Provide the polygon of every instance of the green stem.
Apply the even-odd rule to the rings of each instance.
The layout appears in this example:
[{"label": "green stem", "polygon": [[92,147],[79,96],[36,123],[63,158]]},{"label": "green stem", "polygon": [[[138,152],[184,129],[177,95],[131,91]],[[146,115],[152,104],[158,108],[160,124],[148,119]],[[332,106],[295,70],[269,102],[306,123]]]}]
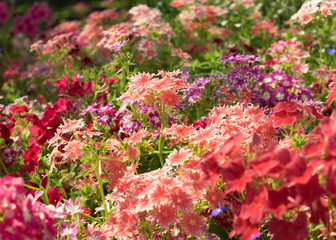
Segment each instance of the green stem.
[{"label": "green stem", "polygon": [[43,189],[38,188],[25,184],[24,185],[25,187],[33,190],[43,191]]},{"label": "green stem", "polygon": [[80,212],[81,216],[82,214],[83,216],[88,218],[99,223],[99,224],[103,224],[102,223],[99,219],[95,218],[90,215]]},{"label": "green stem", "polygon": [[159,150],[159,155],[161,167],[165,166],[164,165],[163,156],[163,136],[162,132],[164,128],[164,118],[163,114],[160,114],[161,120],[161,127],[160,132],[161,132],[160,134],[158,146]]},{"label": "green stem", "polygon": [[7,168],[3,162],[2,158],[0,158],[0,163],[2,168],[3,168],[6,175],[9,175],[9,172]]},{"label": "green stem", "polygon": [[100,164],[100,160],[101,159],[97,158],[96,167],[96,173],[99,185],[100,194],[101,196],[102,202],[104,206],[105,212],[105,217],[109,216],[108,215],[107,209],[105,203],[105,196],[104,194],[102,182],[99,169]]}]

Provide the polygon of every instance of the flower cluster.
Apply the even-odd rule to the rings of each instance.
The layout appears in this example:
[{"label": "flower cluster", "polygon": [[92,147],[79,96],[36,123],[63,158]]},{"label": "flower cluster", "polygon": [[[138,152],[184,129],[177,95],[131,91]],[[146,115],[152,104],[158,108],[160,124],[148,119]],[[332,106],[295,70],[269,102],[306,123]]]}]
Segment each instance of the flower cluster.
[{"label": "flower cluster", "polygon": [[291,17],[291,20],[297,20],[302,24],[307,24],[312,21],[317,13],[320,12],[322,16],[327,17],[325,16],[332,15],[331,10],[336,10],[335,2],[331,0],[321,1],[323,0],[311,0],[304,2],[305,3],[301,6],[300,10]]},{"label": "flower cluster", "polygon": [[275,71],[268,75],[265,75],[259,83],[259,89],[255,92],[254,96],[256,96],[254,101],[262,106],[274,106],[280,102],[288,102],[297,100],[306,101],[313,100],[314,96],[312,92],[307,88],[299,84],[302,80],[286,74],[280,71]]},{"label": "flower cluster", "polygon": [[270,48],[267,51],[268,55],[272,57],[272,59],[268,60],[267,65],[273,66],[275,69],[280,68],[284,70],[290,70],[296,75],[302,75],[303,73],[307,73],[309,69],[309,65],[303,61],[305,58],[309,57],[309,53],[305,52],[302,42],[299,42],[290,40],[286,41],[281,40],[276,43],[272,44]]},{"label": "flower cluster", "polygon": [[36,239],[52,239],[58,231],[54,228],[55,220],[52,214],[39,202],[30,195],[25,198],[24,187],[24,183],[23,179],[9,176],[6,176],[0,179],[1,188],[0,189],[0,211],[1,215],[0,228],[0,235],[1,239],[16,239],[18,235],[23,238]]}]

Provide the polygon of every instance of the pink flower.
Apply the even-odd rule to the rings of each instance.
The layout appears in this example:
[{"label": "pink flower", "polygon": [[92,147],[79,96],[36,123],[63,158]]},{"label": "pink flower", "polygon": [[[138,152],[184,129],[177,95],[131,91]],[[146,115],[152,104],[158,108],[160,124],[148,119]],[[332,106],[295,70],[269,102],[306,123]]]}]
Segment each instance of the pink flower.
[{"label": "pink flower", "polygon": [[77,228],[80,222],[73,222],[69,227],[67,222],[62,222],[60,223],[62,232],[61,231],[61,236],[63,237],[67,236],[66,240],[67,239],[72,240],[77,240],[77,238],[76,236],[79,231],[79,229]]},{"label": "pink flower", "polygon": [[176,216],[177,211],[176,207],[166,204],[167,205],[162,205],[158,208],[154,208],[153,211],[153,216],[154,218],[162,227],[167,228],[168,228],[169,223],[175,223],[177,219],[177,214]]},{"label": "pink flower", "polygon": [[65,200],[64,201],[66,207],[67,213],[72,215],[75,214],[83,212],[86,210],[85,207],[80,207],[80,202],[82,198],[81,197],[77,197],[74,204],[73,199],[72,201],[71,197],[69,201]]},{"label": "pink flower", "polygon": [[201,217],[198,212],[190,211],[183,214],[180,221],[183,225],[183,229],[189,234],[193,235],[194,236],[198,236],[202,233],[204,225],[205,225],[205,219],[202,215]]}]

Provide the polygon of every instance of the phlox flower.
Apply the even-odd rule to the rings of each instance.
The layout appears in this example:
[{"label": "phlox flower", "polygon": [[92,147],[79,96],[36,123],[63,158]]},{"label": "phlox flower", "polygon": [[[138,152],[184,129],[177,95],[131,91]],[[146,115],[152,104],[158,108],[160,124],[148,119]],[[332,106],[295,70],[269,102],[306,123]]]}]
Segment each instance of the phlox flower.
[{"label": "phlox flower", "polygon": [[181,222],[183,226],[183,230],[190,234],[194,236],[197,236],[201,234],[204,226],[205,224],[205,218],[202,216],[197,212],[194,211],[184,212],[180,219],[180,223]]},{"label": "phlox flower", "polygon": [[69,120],[65,120],[63,124],[58,127],[61,132],[61,133],[66,134],[64,133],[72,132],[74,130],[79,130],[85,126],[83,119],[74,120],[68,119]]},{"label": "phlox flower", "polygon": [[166,205],[161,205],[160,207],[156,208],[153,209],[153,217],[157,222],[160,225],[165,228],[168,228],[169,223],[173,223],[176,222],[177,218],[177,214],[176,216],[177,211],[176,207],[172,206],[168,204],[164,204]]},{"label": "phlox flower", "polygon": [[119,201],[118,206],[118,210],[112,214],[115,216],[118,222],[124,224],[124,226],[128,228],[133,226],[138,222],[138,218],[136,214],[135,208],[136,204],[135,200],[128,200],[128,199],[124,201]]},{"label": "phlox flower", "polygon": [[169,154],[166,160],[167,165],[171,165],[172,166],[181,164],[185,161],[192,156],[192,154],[189,150],[181,149],[178,151],[175,149],[173,153]]},{"label": "phlox flower", "polygon": [[206,194],[205,197],[205,201],[206,199],[209,203],[209,207],[212,208],[216,207],[218,202],[222,201],[224,199],[225,195],[223,191],[221,190],[216,190],[216,188],[212,188],[208,189]]},{"label": "phlox flower", "polygon": [[156,207],[158,207],[161,205],[168,203],[169,199],[169,192],[168,192],[166,187],[159,182],[161,181],[157,181],[156,186],[155,185],[152,187],[156,187],[150,192],[149,197],[150,204]]},{"label": "phlox flower", "polygon": [[74,161],[85,152],[80,148],[84,145],[84,143],[80,141],[75,140],[73,141],[68,142],[68,144],[63,148],[64,152],[62,155],[65,158],[63,159],[68,159],[68,158],[73,161]]},{"label": "phlox flower", "polygon": [[150,133],[146,130],[145,130],[142,129],[137,132],[133,133],[134,134],[130,137],[126,139],[129,143],[134,144],[141,142],[143,138],[147,137],[149,134]]},{"label": "phlox flower", "polygon": [[173,204],[173,206],[177,207],[179,210],[184,211],[189,209],[192,207],[193,201],[190,195],[186,191],[181,189],[182,188],[176,188],[171,192],[170,197],[170,198]]},{"label": "phlox flower", "polygon": [[177,105],[178,103],[182,101],[179,97],[178,93],[174,92],[176,91],[170,90],[169,89],[161,92],[161,96],[160,97],[163,104],[168,106],[173,107]]}]

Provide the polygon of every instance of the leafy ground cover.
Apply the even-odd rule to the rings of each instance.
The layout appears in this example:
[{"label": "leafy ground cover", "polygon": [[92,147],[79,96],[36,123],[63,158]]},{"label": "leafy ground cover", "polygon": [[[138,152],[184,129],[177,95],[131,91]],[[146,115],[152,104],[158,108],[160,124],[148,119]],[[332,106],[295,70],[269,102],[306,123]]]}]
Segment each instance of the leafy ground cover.
[{"label": "leafy ground cover", "polygon": [[87,240],[130,239],[240,239],[244,240],[267,239],[281,240],[334,239],[336,235],[336,112],[332,111],[336,108],[335,21],[336,0],[284,1],[234,0],[106,1],[69,2],[59,6],[52,2],[35,2],[29,5],[21,1],[0,2],[0,239],[83,239]]}]

